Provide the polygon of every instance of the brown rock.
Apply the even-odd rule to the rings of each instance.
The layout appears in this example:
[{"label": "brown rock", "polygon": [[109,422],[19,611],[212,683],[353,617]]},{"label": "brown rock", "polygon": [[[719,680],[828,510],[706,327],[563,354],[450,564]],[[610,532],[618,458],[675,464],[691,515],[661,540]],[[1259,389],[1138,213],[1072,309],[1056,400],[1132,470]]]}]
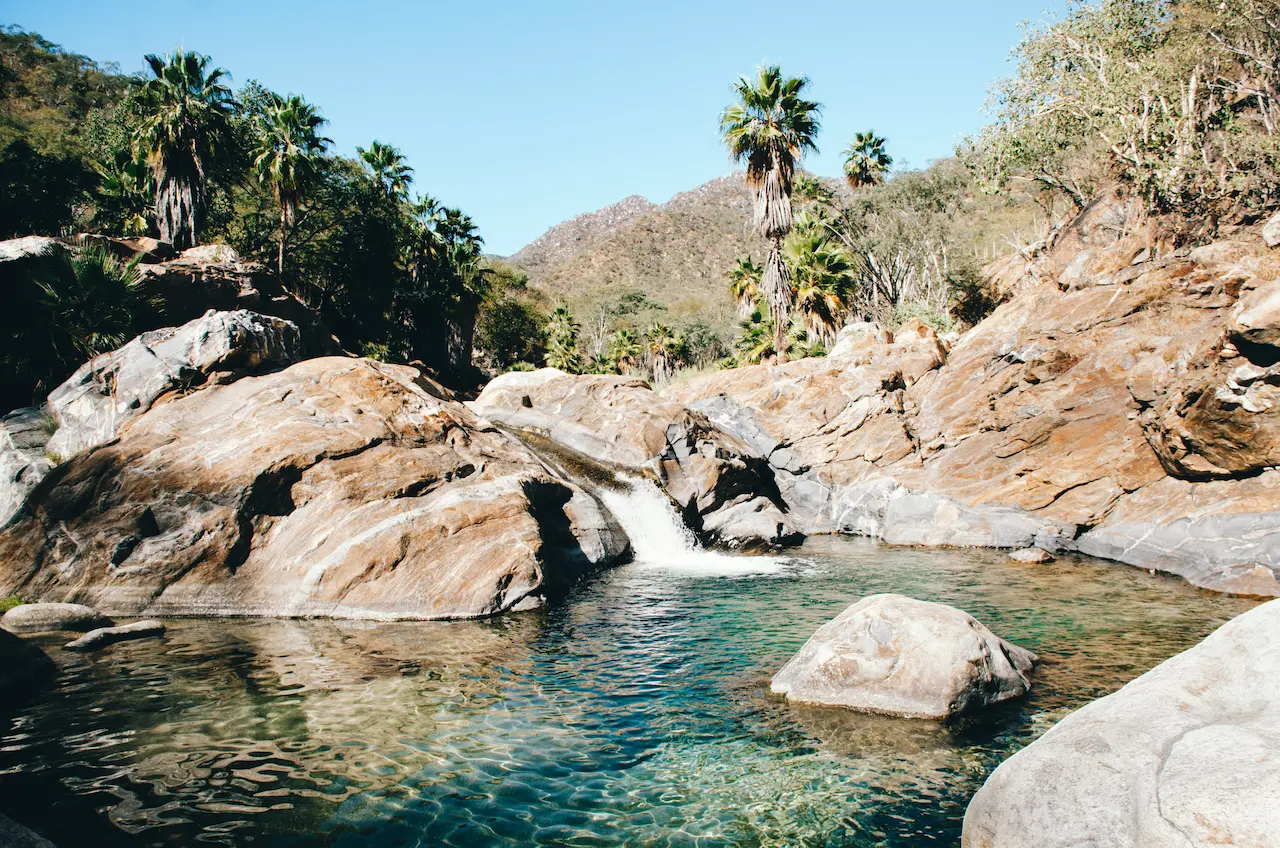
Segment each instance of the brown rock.
[{"label": "brown rock", "polygon": [[113,615],[249,615],[408,618],[470,617],[536,607],[587,570],[609,564],[626,552],[627,540],[603,508],[568,507],[582,490],[550,474],[524,447],[480,423],[462,404],[443,399],[415,369],[347,358],[322,358],[172,400],[136,419],[117,441],[58,467],[29,498],[27,514],[0,534],[0,588],[31,598],[84,600]]}]

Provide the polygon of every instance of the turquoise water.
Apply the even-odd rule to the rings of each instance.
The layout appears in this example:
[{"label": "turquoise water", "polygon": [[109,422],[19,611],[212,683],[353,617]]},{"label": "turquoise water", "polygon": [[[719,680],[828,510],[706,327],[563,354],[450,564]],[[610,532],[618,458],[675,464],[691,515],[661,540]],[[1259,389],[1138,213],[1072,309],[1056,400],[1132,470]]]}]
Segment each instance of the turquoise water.
[{"label": "turquoise water", "polygon": [[[1067,713],[1192,644],[1253,603],[1196,591],[1178,580],[1090,560],[1065,559],[1048,566],[1014,565],[997,552],[895,550],[865,539],[815,538],[779,568],[727,577],[641,565],[624,566],[583,584],[553,610],[480,622],[374,624],[353,622],[173,621],[167,640],[126,643],[89,656],[63,652],[59,640],[40,640],[63,670],[59,687],[0,717],[0,810],[65,846],[273,845],[404,846],[553,845],[590,846],[957,846],[965,804],[995,766]],[[791,706],[767,694],[768,679],[818,626],[864,595],[885,590],[950,603],[1044,657],[1028,699],[947,725]]]}]

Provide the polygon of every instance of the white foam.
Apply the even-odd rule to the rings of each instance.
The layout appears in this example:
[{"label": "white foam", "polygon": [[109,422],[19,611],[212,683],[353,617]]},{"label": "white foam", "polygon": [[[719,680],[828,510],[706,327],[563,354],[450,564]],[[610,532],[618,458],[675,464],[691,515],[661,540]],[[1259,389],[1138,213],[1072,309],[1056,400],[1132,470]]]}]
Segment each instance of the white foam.
[{"label": "white foam", "polygon": [[736,575],[778,571],[789,561],[784,557],[760,556],[741,556],[705,550],[699,544],[694,534],[684,523],[671,501],[651,480],[635,477],[619,477],[622,486],[603,489],[597,492],[629,536],[636,564],[644,567],[676,570],[714,576]]}]

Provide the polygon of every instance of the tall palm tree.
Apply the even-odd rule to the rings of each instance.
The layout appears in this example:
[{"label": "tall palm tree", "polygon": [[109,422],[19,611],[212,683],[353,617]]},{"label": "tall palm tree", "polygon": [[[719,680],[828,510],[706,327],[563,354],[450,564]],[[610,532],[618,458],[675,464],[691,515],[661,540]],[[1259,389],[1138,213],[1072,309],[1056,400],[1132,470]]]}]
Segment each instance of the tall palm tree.
[{"label": "tall palm tree", "polygon": [[750,256],[740,256],[735,259],[735,263],[729,272],[729,290],[736,304],[741,318],[748,318],[756,308],[761,295],[761,281],[763,269],[754,263]]},{"label": "tall palm tree", "polygon": [[782,241],[792,228],[791,200],[793,176],[799,159],[808,151],[816,152],[820,105],[803,97],[809,82],[806,77],[786,78],[777,65],[759,68],[754,79],[745,76],[732,86],[739,100],[725,109],[720,118],[720,131],[733,158],[746,166],[746,185],[753,195],[755,228],[772,244],[762,274],[762,288],[772,315],[779,364],[785,362],[786,338],[792,295],[782,254]]},{"label": "tall palm tree", "polygon": [[300,96],[292,95],[287,98],[274,97],[259,116],[257,123],[258,138],[252,153],[252,169],[259,182],[269,185],[280,208],[280,231],[278,253],[278,271],[283,274],[289,230],[294,224],[305,187],[314,174],[318,160],[331,140],[319,135],[319,128],[328,122]]},{"label": "tall palm tree", "polygon": [[849,186],[854,190],[883,183],[893,163],[893,158],[885,151],[886,139],[875,134],[873,130],[857,133],[844,151],[844,172]]},{"label": "tall palm tree", "polygon": [[207,171],[228,133],[230,116],[235,104],[230,88],[224,84],[230,77],[224,69],[210,67],[210,58],[193,52],[179,50],[163,58],[148,53],[145,59],[154,77],[134,83],[142,119],[135,131],[134,143],[154,174],[156,194],[156,217],[161,238],[180,250],[195,245],[207,200]]},{"label": "tall palm tree", "polygon": [[686,345],[684,335],[668,326],[660,323],[655,323],[645,333],[645,344],[649,358],[650,369],[655,380],[659,382],[669,379],[683,362]]},{"label": "tall palm tree", "polygon": [[405,158],[396,147],[374,140],[368,149],[357,147],[357,152],[365,165],[370,171],[374,181],[388,199],[407,201],[409,185],[412,179],[413,169],[407,165]]}]

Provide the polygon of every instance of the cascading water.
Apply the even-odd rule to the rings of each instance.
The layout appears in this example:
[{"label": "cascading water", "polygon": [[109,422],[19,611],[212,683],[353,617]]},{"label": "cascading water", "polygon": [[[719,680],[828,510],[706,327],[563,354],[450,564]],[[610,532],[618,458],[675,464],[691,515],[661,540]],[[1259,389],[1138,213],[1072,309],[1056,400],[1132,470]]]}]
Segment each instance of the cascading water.
[{"label": "cascading water", "polygon": [[721,574],[738,573],[754,573],[777,570],[786,562],[786,558],[765,556],[736,556],[703,549],[690,529],[686,526],[672,503],[652,481],[644,478],[618,475],[616,487],[599,487],[595,492],[614,515],[631,541],[636,563],[643,565]]}]

